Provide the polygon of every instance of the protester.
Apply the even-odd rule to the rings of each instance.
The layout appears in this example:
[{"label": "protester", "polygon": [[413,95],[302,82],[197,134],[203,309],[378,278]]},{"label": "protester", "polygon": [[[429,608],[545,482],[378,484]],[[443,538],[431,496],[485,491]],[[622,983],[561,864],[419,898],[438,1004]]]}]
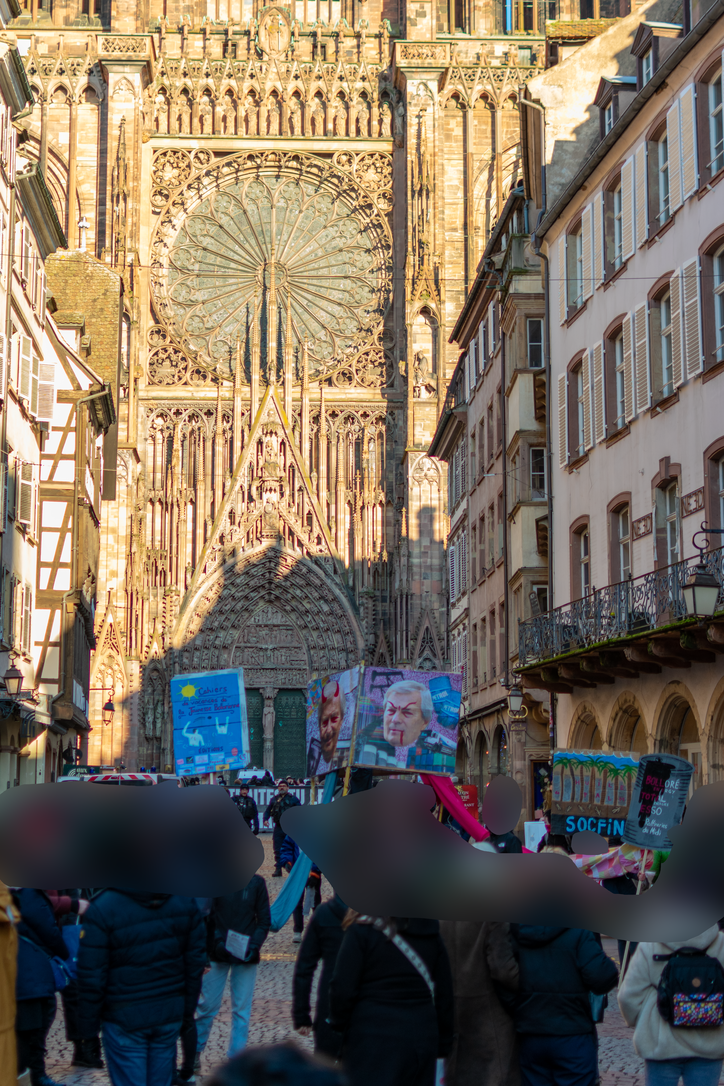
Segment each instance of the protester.
[{"label": "protester", "polygon": [[338,955],[330,985],[330,1025],[342,1034],[344,1066],[352,1086],[434,1086],[437,1061],[449,1055],[453,1039],[453,990],[449,963],[437,920],[392,918],[375,920],[349,912],[344,922],[346,930]]},{"label": "protester", "polygon": [[[637,877],[626,872],[621,875],[603,879],[601,883],[608,892],[626,896],[636,896]],[[618,947],[619,967],[623,970],[622,975],[627,970],[638,943],[634,942],[630,943],[626,965],[624,970],[624,959],[626,955],[626,940],[617,940]],[[613,849],[623,844],[623,839],[619,836],[609,838],[609,848]]]},{"label": "protester", "polygon": [[171,1086],[178,1037],[184,1020],[191,1016],[198,1000],[205,959],[205,936],[203,919],[194,899],[171,895],[107,889],[94,898],[84,915],[78,960],[78,1017],[83,1038],[93,1038],[102,1027],[103,1045],[112,1086]]},{"label": "protester", "polygon": [[572,852],[569,839],[566,835],[560,834],[547,833],[540,841],[537,850],[540,853],[555,853],[563,855],[570,856]]},{"label": "protester", "polygon": [[[282,868],[289,874],[299,855],[299,848],[290,836],[286,835],[281,845],[279,855]],[[293,911],[293,931],[292,942],[301,944],[304,925],[304,891]]]},{"label": "protester", "polygon": [[16,984],[18,945],[17,925],[20,919],[20,914],[6,885],[0,881],[0,1086],[15,1086],[17,1078],[17,1049],[15,1029],[16,1009]]},{"label": "protester", "polygon": [[[265,879],[255,874],[244,889],[233,894],[214,899],[207,922],[210,969],[205,973],[196,1017],[197,1037],[197,1069],[215,1017],[220,1008],[227,977],[230,977],[232,1021],[227,1055],[231,1058],[243,1049],[247,1042],[253,994],[261,948],[271,928],[271,921],[268,892]],[[227,949],[227,944],[240,936],[246,944],[241,958]]]},{"label": "protester", "polygon": [[[344,933],[341,926],[348,908],[337,893],[332,898],[316,908],[307,927],[295,965],[293,980],[293,1015],[294,1029],[305,1037],[313,1030],[315,1050],[335,1058],[339,1055],[339,1035],[330,1029],[327,1020],[329,1013],[329,986]],[[322,968],[317,990],[317,1000],[314,1021],[311,1016],[311,993],[313,978],[321,959]]]},{"label": "protester", "polygon": [[454,1045],[446,1067],[445,1086],[517,1086],[519,1078],[515,1030],[510,1014],[503,1007],[497,995],[496,984],[512,992],[518,988],[518,965],[514,953],[508,925],[499,923],[443,921],[439,926],[448,954],[452,971],[455,1013]]},{"label": "protester", "polygon": [[281,1044],[270,1046],[259,1046],[244,1052],[219,1069],[208,1082],[207,1086],[348,1086],[348,1080],[333,1066],[299,1049],[294,1044]]},{"label": "protester", "polygon": [[[76,978],[71,978],[68,984],[60,992],[63,1010],[66,1039],[73,1044],[72,1065],[86,1068],[101,1069],[105,1066],[101,1056],[101,1043],[99,1035],[93,1038],[82,1038],[79,1031],[78,1016],[78,987]],[[46,891],[52,906],[56,920],[61,928],[69,926],[77,926],[89,903],[88,898],[81,889],[76,888],[65,890],[50,890]]]},{"label": "protester", "polygon": [[240,795],[237,804],[239,810],[247,824],[254,834],[258,835],[259,831],[259,815],[257,805],[255,801],[249,794],[249,788],[247,784],[242,783],[240,789]]},{"label": "protester", "polygon": [[523,850],[522,842],[514,832],[511,830],[502,834],[495,834],[491,832],[489,839],[499,853],[512,854],[521,854]]},{"label": "protester", "polygon": [[[671,956],[684,947],[695,949],[724,965],[724,935],[716,924],[700,934],[683,942],[652,943],[644,942],[639,944],[621,985],[618,996],[619,1006],[627,1025],[635,1027],[633,1042],[636,1051],[645,1061],[647,1086],[676,1086],[681,1078],[685,1086],[715,1086],[719,1081],[724,1055],[724,1025],[687,1028],[673,1025],[664,1018],[657,1004],[658,985],[668,962],[677,962]],[[663,956],[667,960],[657,961],[656,956]]]},{"label": "protester", "polygon": [[56,1014],[56,983],[50,958],[68,959],[68,952],[47,894],[39,889],[17,888],[12,891],[14,903],[21,917],[17,930],[18,942],[16,992],[17,1006],[15,1026],[17,1045],[18,1074],[22,1074],[29,1069],[31,1086],[58,1086],[45,1072],[45,1050],[46,1040]]},{"label": "protester", "polygon": [[300,804],[299,800],[289,789],[288,783],[283,779],[279,781],[277,795],[271,800],[264,813],[264,823],[267,827],[270,818],[274,825],[273,834],[273,846],[275,861],[275,869],[272,877],[281,877],[281,868],[280,851],[282,843],[286,834],[280,824],[281,817],[288,808]]},{"label": "protester", "polygon": [[518,992],[513,995],[498,987],[500,998],[512,1011],[518,1037],[521,1086],[595,1086],[598,1078],[598,1054],[596,1029],[593,1020],[589,993],[604,994],[615,987],[618,977],[616,965],[604,952],[593,933],[580,929],[558,927],[511,925],[511,933],[519,966]]}]

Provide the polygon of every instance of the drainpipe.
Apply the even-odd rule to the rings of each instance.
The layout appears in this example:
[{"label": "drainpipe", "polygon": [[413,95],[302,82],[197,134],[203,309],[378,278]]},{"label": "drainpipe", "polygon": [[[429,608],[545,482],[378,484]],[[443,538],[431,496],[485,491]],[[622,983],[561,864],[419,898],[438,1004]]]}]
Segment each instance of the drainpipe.
[{"label": "drainpipe", "polygon": [[[550,319],[550,274],[548,257],[540,251],[540,243],[534,230],[531,238],[532,248],[542,262],[544,287],[544,368],[546,384],[546,410],[545,415],[546,439],[547,508],[548,530],[548,610],[550,615],[553,607],[554,579],[553,544],[553,489],[551,430],[551,406],[553,394],[551,376]],[[518,96],[519,104],[538,110],[541,116],[541,208],[536,225],[536,230],[546,214],[547,208],[546,148],[545,135],[545,110],[543,106],[523,97],[523,87]],[[556,745],[557,694],[551,690],[549,698],[549,736],[551,775],[552,780],[553,755]]]},{"label": "drainpipe", "polygon": [[501,388],[500,392],[501,406],[502,470],[503,530],[504,611],[505,621],[505,650],[504,661],[505,677],[504,684],[506,688],[510,688],[510,648],[509,644],[510,630],[509,597],[509,561],[508,530],[507,449],[506,402],[506,338],[501,327]]}]

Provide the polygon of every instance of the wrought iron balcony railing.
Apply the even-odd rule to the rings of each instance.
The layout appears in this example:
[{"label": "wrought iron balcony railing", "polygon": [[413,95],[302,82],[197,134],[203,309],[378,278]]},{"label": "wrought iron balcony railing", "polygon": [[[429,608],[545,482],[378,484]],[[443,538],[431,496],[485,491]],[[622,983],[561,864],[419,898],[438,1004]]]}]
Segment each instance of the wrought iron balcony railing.
[{"label": "wrought iron balcony railing", "polygon": [[628,638],[684,619],[687,615],[683,592],[683,588],[693,568],[701,562],[721,585],[716,611],[724,609],[724,547],[654,571],[636,578],[596,590],[587,596],[520,623],[519,628],[519,655],[517,667],[521,668],[618,639]]}]

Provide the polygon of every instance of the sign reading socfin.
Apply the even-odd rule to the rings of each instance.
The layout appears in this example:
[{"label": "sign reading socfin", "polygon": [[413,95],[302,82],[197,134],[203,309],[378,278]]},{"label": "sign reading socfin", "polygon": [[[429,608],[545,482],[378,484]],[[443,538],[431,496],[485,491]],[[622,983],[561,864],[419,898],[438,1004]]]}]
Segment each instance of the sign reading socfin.
[{"label": "sign reading socfin", "polygon": [[554,752],[553,766],[551,814],[551,832],[565,834],[588,830],[607,836],[622,836],[638,767],[638,755],[629,753],[605,752],[598,750],[559,750]]},{"label": "sign reading socfin", "polygon": [[251,762],[247,711],[242,668],[175,676],[170,683],[173,715],[173,731],[175,768],[178,775],[195,775],[229,769],[245,769]]},{"label": "sign reading socfin", "polygon": [[673,846],[668,834],[671,827],[680,824],[694,768],[690,762],[670,754],[659,753],[641,756],[639,763],[630,807],[623,834],[624,841],[640,848],[666,850]]}]

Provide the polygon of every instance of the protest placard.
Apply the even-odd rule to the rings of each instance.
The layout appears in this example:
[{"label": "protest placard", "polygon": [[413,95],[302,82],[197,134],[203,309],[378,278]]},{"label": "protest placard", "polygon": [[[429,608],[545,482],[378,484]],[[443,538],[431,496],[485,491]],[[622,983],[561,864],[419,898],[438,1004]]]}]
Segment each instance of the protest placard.
[{"label": "protest placard", "polygon": [[629,806],[638,765],[638,755],[624,752],[604,752],[600,750],[556,750],[553,756],[553,766],[551,804],[551,832],[558,834],[570,834],[588,830],[607,837],[622,835]]},{"label": "protest placard", "polygon": [[628,815],[622,837],[626,842],[643,849],[669,850],[672,846],[669,836],[669,830],[680,823],[694,769],[691,763],[677,756],[663,753],[645,755],[640,758]]},{"label": "protest placard", "polygon": [[183,776],[246,768],[251,761],[246,700],[243,679],[243,669],[223,670],[175,676],[170,683],[173,720],[174,758],[177,775]]}]

